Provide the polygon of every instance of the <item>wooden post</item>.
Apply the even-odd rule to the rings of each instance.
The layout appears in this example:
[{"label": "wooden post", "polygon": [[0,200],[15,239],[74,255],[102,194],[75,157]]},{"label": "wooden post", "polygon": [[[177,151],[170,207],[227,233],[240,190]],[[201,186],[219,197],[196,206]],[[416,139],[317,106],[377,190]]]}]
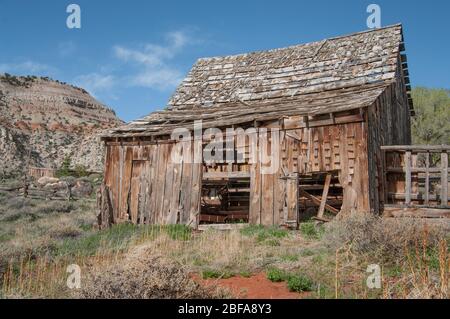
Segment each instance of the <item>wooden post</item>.
[{"label": "wooden post", "polygon": [[331,181],[331,174],[327,174],[325,180],[324,188],[323,191],[321,201],[318,212],[317,217],[322,218],[324,213],[326,203],[329,189]]},{"label": "wooden post", "polygon": [[448,204],[448,152],[443,150],[441,154],[441,205],[443,206],[447,206]]},{"label": "wooden post", "polygon": [[428,151],[426,154],[426,168],[425,185],[425,205],[429,205],[429,174],[430,158],[430,154]]},{"label": "wooden post", "polygon": [[408,207],[411,203],[411,151],[407,151],[405,154],[405,203]]}]

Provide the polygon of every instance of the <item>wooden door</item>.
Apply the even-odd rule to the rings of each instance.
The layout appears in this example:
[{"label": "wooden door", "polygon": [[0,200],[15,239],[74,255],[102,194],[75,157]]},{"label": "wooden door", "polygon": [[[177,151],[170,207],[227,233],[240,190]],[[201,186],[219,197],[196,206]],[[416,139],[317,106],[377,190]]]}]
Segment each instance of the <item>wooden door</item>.
[{"label": "wooden door", "polygon": [[142,224],[148,222],[149,211],[148,213],[151,191],[151,184],[149,179],[150,167],[150,161],[144,160],[134,160],[132,164],[132,171],[130,187],[129,200],[130,218],[133,223],[138,223]]},{"label": "wooden door", "polygon": [[298,203],[299,199],[298,194],[298,173],[291,173],[282,177],[280,181],[285,184],[285,190],[283,208],[283,224],[293,228],[297,228],[298,224]]}]

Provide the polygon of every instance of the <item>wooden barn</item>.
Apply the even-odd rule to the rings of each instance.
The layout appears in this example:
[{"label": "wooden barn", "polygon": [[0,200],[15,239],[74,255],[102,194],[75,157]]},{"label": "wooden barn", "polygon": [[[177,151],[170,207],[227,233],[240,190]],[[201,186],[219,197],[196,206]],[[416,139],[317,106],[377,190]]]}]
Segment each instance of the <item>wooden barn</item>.
[{"label": "wooden barn", "polygon": [[[321,221],[340,213],[382,213],[386,199],[385,160],[380,146],[411,145],[410,119],[413,110],[401,24],[284,48],[238,55],[199,59],[172,96],[166,108],[104,134],[103,139],[107,149],[104,183],[99,200],[101,225],[129,221],[136,223],[169,224],[181,223],[196,227],[200,224],[242,222],[266,225],[281,225],[295,227],[302,217],[313,214]],[[203,158],[206,150],[213,156],[208,159]]]}]

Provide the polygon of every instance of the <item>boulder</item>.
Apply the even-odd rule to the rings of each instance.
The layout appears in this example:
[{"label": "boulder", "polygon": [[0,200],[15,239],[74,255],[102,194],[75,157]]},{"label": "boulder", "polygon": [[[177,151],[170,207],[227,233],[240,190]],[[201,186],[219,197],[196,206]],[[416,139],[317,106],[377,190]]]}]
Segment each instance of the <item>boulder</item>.
[{"label": "boulder", "polygon": [[55,183],[50,183],[46,184],[43,188],[47,190],[58,191],[67,191],[68,187],[68,185],[66,182],[62,181],[59,181]]},{"label": "boulder", "polygon": [[72,196],[79,197],[87,197],[91,195],[93,191],[93,187],[91,183],[89,181],[83,180],[77,180],[72,188]]},{"label": "boulder", "polygon": [[52,177],[48,177],[44,176],[44,177],[39,178],[37,182],[39,186],[46,186],[48,184],[54,184],[59,182],[60,180],[57,178]]}]

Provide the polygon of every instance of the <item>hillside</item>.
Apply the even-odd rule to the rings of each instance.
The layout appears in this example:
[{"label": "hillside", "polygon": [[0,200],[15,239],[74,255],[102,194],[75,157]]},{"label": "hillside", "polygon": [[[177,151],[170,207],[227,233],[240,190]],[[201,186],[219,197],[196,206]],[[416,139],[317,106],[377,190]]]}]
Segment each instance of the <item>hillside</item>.
[{"label": "hillside", "polygon": [[97,135],[101,130],[114,127],[123,123],[116,116],[114,111],[99,102],[82,89],[47,78],[40,78],[32,76],[22,77],[5,74],[0,76],[0,176],[17,173],[27,166],[28,161],[32,166],[58,168],[66,156],[70,156],[72,160],[72,165],[84,165],[88,170],[97,171],[102,170],[103,160],[103,148]]}]

